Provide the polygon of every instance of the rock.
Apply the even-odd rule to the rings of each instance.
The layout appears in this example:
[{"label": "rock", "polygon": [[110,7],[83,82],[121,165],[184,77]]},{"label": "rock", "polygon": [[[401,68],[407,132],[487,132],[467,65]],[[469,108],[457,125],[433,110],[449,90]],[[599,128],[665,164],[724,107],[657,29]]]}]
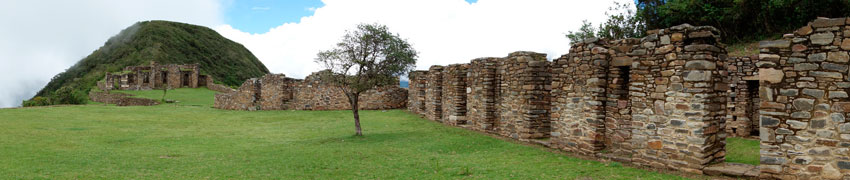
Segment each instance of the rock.
[{"label": "rock", "polygon": [[785,96],[797,96],[799,91],[796,89],[780,89],[780,95]]},{"label": "rock", "polygon": [[777,126],[780,122],[779,119],[778,119],[771,117],[762,115],[759,119],[760,119],[760,123],[762,127],[773,127]]},{"label": "rock", "polygon": [[795,31],[795,34],[802,36],[808,35],[812,33],[813,30],[811,26],[805,26]]},{"label": "rock", "polygon": [[627,56],[617,56],[619,57],[614,57],[611,63],[612,66],[631,66],[633,62],[633,57]]},{"label": "rock", "polygon": [[834,18],[832,19],[815,19],[814,22],[812,22],[811,26],[815,28],[830,27],[837,26],[841,26],[845,25],[845,18]]},{"label": "rock", "polygon": [[721,49],[714,45],[706,44],[697,44],[693,45],[689,45],[685,46],[685,51],[691,51],[689,52],[700,51],[707,51],[718,52],[722,52],[722,49]]},{"label": "rock", "polygon": [[841,173],[835,166],[833,163],[828,163],[826,166],[825,165],[821,174],[824,177],[822,178],[831,179],[841,179],[843,175]]},{"label": "rock", "polygon": [[793,163],[798,164],[806,165],[811,163],[813,160],[813,158],[808,156],[797,156],[793,161]]},{"label": "rock", "polygon": [[814,71],[809,73],[809,75],[813,77],[820,77],[833,78],[840,79],[842,78],[842,74],[841,73],[833,72],[827,72],[817,71]]},{"label": "rock", "polygon": [[800,71],[817,70],[819,67],[819,65],[811,63],[799,63],[794,65],[794,70],[796,71]]},{"label": "rock", "polygon": [[846,50],[850,50],[850,38],[844,38],[840,46],[842,48],[840,49]]},{"label": "rock", "polygon": [[798,98],[794,100],[792,104],[796,110],[805,111],[811,111],[813,108],[814,99],[800,98]]},{"label": "rock", "polygon": [[791,117],[794,118],[803,119],[807,119],[812,117],[811,114],[812,113],[806,112],[801,111],[799,112],[795,112],[791,114]]},{"label": "rock", "polygon": [[688,61],[685,66],[685,69],[692,70],[711,70],[716,69],[716,63],[710,61],[702,60],[691,60],[693,61]]},{"label": "rock", "polygon": [[824,119],[819,119],[817,120],[811,120],[811,128],[817,129],[821,129],[825,127],[826,125],[826,120]]},{"label": "rock", "polygon": [[844,91],[830,91],[828,97],[828,98],[832,99],[833,98],[847,98],[848,96],[848,94]]},{"label": "rock", "polygon": [[683,40],[683,36],[685,36],[681,33],[673,33],[671,36],[671,41],[676,42],[682,41]]},{"label": "rock", "polygon": [[847,52],[843,52],[839,51],[840,52],[830,52],[829,51],[827,60],[829,61],[836,62],[846,62],[850,61],[850,56],[848,56]]},{"label": "rock", "polygon": [[655,49],[655,54],[665,54],[670,52],[675,49],[675,46],[673,45],[665,45],[661,47]]},{"label": "rock", "polygon": [[768,61],[776,61],[780,60],[780,56],[775,54],[759,54],[759,60],[763,60],[759,62]]},{"label": "rock", "polygon": [[777,157],[768,157],[762,156],[760,159],[761,164],[776,165],[782,165],[786,163],[786,159],[785,158]]},{"label": "rock", "polygon": [[777,40],[773,41],[760,41],[759,44],[759,48],[786,48],[790,46],[791,42],[790,40]]},{"label": "rock", "polygon": [[785,75],[783,71],[778,69],[768,68],[759,68],[759,72],[758,76],[760,80],[763,80],[772,83],[781,83]]},{"label": "rock", "polygon": [[812,42],[812,44],[823,45],[828,45],[832,43],[835,36],[833,33],[829,32],[824,32],[826,33],[819,33],[811,35],[810,38]]},{"label": "rock", "polygon": [[838,126],[840,127],[839,128],[838,127],[839,133],[850,133],[850,123],[844,123]]},{"label": "rock", "polygon": [[670,44],[671,40],[670,36],[668,35],[663,35],[665,36],[661,36],[660,38],[660,42],[663,46],[664,45]]},{"label": "rock", "polygon": [[787,61],[787,63],[796,63],[805,62],[806,60],[806,59],[795,57],[790,57]]},{"label": "rock", "polygon": [[803,89],[802,94],[814,97],[814,98],[819,99],[823,98],[825,91],[824,90],[814,89]]},{"label": "rock", "polygon": [[826,70],[829,70],[842,72],[846,72],[848,68],[848,66],[846,65],[825,62],[820,65]]},{"label": "rock", "polygon": [[791,49],[792,49],[793,52],[802,52],[808,49],[807,48],[805,45],[800,44],[796,44],[794,45],[793,45]]},{"label": "rock", "polygon": [[684,75],[685,76],[684,79],[686,81],[710,81],[712,76],[711,71],[704,71],[690,70],[692,71],[685,72]]},{"label": "rock", "polygon": [[838,163],[837,164],[840,169],[845,170],[850,170],[850,161],[838,161]]},{"label": "rock", "polygon": [[809,54],[807,57],[808,61],[813,62],[818,62],[825,61],[827,56],[826,57],[826,53],[817,53],[813,54]]},{"label": "rock", "polygon": [[795,120],[786,120],[786,124],[791,125],[789,126],[793,129],[805,129],[808,125],[808,123]]},{"label": "rock", "polygon": [[837,123],[841,123],[845,122],[845,118],[843,114],[841,113],[831,113],[829,116],[832,121]]}]

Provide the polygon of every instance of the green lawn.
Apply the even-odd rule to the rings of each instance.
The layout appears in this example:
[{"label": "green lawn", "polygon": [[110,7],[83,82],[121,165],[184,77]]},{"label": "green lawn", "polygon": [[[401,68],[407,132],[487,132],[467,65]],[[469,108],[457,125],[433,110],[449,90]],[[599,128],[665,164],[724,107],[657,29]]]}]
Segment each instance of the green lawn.
[{"label": "green lawn", "polygon": [[759,140],[747,139],[740,138],[734,137],[730,137],[726,139],[727,141],[726,148],[727,152],[726,157],[726,161],[729,162],[743,163],[746,164],[759,165],[760,161],[760,144]]},{"label": "green lawn", "polygon": [[[180,95],[181,89],[168,92],[184,104],[167,104],[145,107],[125,107],[94,105],[0,109],[0,179],[199,179],[203,178],[222,179],[577,179],[684,179],[678,176],[625,167],[617,163],[605,163],[574,158],[541,147],[524,145],[453,127],[426,120],[402,110],[380,111],[361,111],[365,138],[353,137],[353,122],[350,111],[228,111],[209,108],[210,104],[198,106],[192,95]],[[133,93],[143,96],[156,95],[154,91]]]},{"label": "green lawn", "polygon": [[[218,92],[207,89],[204,87],[200,88],[182,88],[169,90],[164,94],[166,94],[165,99],[178,100],[177,105],[190,106],[212,107],[214,100],[214,94]],[[133,91],[125,90],[116,90],[115,92],[124,93],[134,95],[134,97],[153,99],[157,100],[161,100],[163,95],[163,91],[161,90]]]}]

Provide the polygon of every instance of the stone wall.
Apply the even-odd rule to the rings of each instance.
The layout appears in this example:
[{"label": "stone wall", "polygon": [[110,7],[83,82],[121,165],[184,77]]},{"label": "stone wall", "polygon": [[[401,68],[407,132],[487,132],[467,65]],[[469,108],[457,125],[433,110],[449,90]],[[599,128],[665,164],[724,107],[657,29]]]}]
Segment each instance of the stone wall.
[{"label": "stone wall", "polygon": [[759,86],[757,69],[755,65],[759,58],[757,57],[731,57],[727,59],[727,69],[729,73],[730,90],[728,92],[727,102],[726,127],[726,131],[729,136],[740,137],[745,137],[758,136],[758,106],[759,102],[758,91]]},{"label": "stone wall", "polygon": [[[346,110],[351,109],[348,99],[339,87],[323,83],[315,73],[302,80],[288,78],[281,74],[270,74],[260,78],[248,79],[236,92],[216,94],[214,108],[233,110],[285,110],[289,109],[300,110]],[[407,104],[408,89],[400,88],[398,84],[389,86],[379,87],[365,92],[360,95],[360,109],[368,110],[405,108]]]},{"label": "stone wall", "polygon": [[445,67],[443,74],[442,95],[441,99],[443,100],[442,105],[442,118],[445,123],[452,125],[466,125],[467,123],[466,117],[467,111],[467,89],[466,80],[468,72],[467,72],[469,64],[456,64]]},{"label": "stone wall", "polygon": [[468,70],[468,75],[466,79],[466,84],[469,90],[467,92],[467,119],[468,123],[472,129],[480,131],[491,132],[495,131],[496,121],[496,96],[498,83],[496,73],[497,64],[502,58],[479,58],[471,61]]},{"label": "stone wall", "polygon": [[430,67],[427,77],[425,101],[425,117],[428,119],[443,122],[442,116],[442,96],[443,74],[442,76],[443,67],[435,65]]},{"label": "stone wall", "polygon": [[500,116],[496,123],[497,131],[501,135],[518,139],[536,139],[549,137],[550,131],[550,123],[549,114],[550,100],[549,92],[551,77],[549,73],[549,63],[546,59],[546,54],[519,51],[512,53],[498,64],[497,73],[499,79],[497,101],[497,112]]},{"label": "stone wall", "polygon": [[151,64],[146,66],[130,66],[126,67],[120,72],[110,73],[106,73],[104,80],[98,83],[98,88],[104,91],[115,90],[146,90],[166,88],[182,88],[180,87],[196,88],[200,85],[210,85],[212,81],[211,77],[198,74],[200,73],[199,64],[190,64],[178,65],[174,64],[160,65],[155,62],[151,62]]},{"label": "stone wall", "polygon": [[757,65],[761,82],[759,94],[761,102],[760,106],[761,170],[761,178],[802,179],[850,179],[850,125],[845,118],[850,112],[850,100],[847,93],[850,88],[850,77],[848,71],[850,44],[850,31],[848,19],[838,18],[836,19],[818,19],[790,34],[785,35],[781,40],[771,41],[764,41],[759,44],[761,51]]},{"label": "stone wall", "polygon": [[425,97],[426,93],[427,71],[413,71],[408,74],[409,82],[408,89],[409,93],[408,102],[408,110],[417,114],[424,114],[425,108]]}]

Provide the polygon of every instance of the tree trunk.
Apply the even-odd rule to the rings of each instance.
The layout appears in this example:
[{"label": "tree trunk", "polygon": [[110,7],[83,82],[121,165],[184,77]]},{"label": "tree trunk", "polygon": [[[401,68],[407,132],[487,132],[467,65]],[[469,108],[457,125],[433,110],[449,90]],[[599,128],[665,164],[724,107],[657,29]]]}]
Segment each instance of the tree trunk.
[{"label": "tree trunk", "polygon": [[362,136],[359,114],[359,103],[358,105],[359,94],[354,94],[349,98],[351,102],[351,104],[350,102],[352,109],[354,118],[355,126],[356,133],[355,136]]}]

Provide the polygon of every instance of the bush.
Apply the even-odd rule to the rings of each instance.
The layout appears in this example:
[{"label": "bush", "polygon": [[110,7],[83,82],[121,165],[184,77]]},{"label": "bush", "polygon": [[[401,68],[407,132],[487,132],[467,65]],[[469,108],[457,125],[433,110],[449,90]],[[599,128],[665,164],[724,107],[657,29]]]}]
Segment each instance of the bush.
[{"label": "bush", "polygon": [[55,93],[51,94],[51,104],[57,105],[58,104],[83,104],[87,103],[88,99],[86,93],[82,90],[73,88],[69,86],[59,88]]},{"label": "bush", "polygon": [[39,96],[37,96],[29,100],[27,100],[23,101],[22,106],[25,107],[42,106],[46,106],[51,105],[50,100],[47,98]]}]

